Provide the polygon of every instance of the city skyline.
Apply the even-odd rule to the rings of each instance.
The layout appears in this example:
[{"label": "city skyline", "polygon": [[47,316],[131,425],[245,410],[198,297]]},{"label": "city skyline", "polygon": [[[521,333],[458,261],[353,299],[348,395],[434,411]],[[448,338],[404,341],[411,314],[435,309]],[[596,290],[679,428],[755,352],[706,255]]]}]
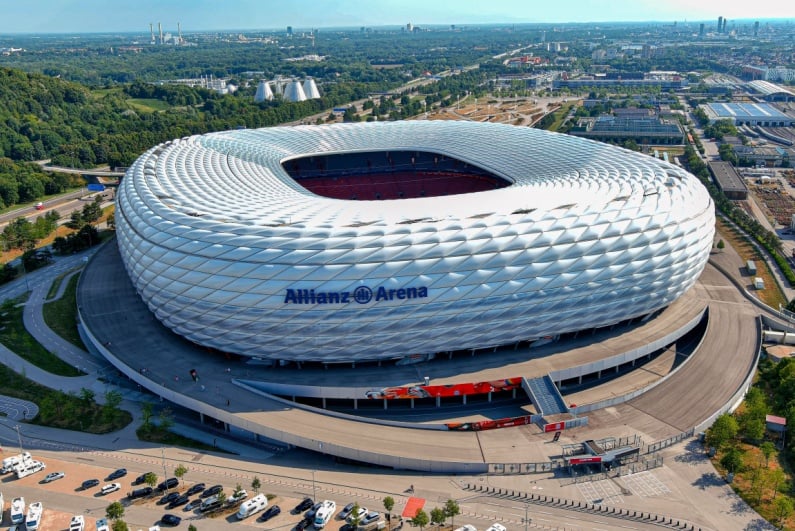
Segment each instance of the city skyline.
[{"label": "city skyline", "polygon": [[184,31],[277,29],[289,26],[301,28],[413,25],[465,25],[543,23],[671,22],[693,22],[715,20],[720,16],[731,20],[752,20],[795,17],[795,10],[789,13],[782,11],[780,2],[763,0],[752,5],[731,5],[715,0],[707,0],[696,4],[682,0],[674,0],[663,4],[657,3],[620,0],[608,4],[586,0],[571,0],[564,10],[553,4],[530,5],[518,0],[503,0],[487,3],[465,0],[440,0],[432,5],[416,0],[380,0],[376,3],[360,0],[296,0],[290,3],[247,0],[231,0],[224,2],[205,0],[139,0],[133,3],[115,4],[110,10],[107,3],[96,0],[32,0],[25,2],[3,2],[4,17],[0,21],[0,33],[8,34],[31,33],[147,32],[150,23],[162,23],[165,31],[175,31],[178,21]]}]

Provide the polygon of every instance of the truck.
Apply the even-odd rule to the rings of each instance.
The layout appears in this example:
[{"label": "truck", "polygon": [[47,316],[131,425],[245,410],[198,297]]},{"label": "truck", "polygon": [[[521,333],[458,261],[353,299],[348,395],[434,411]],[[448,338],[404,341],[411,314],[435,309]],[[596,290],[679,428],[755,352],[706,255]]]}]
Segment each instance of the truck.
[{"label": "truck", "polygon": [[27,462],[32,460],[32,455],[28,452],[24,452],[19,454],[8,457],[3,459],[2,464],[2,468],[0,468],[0,473],[4,474],[10,472],[12,472],[17,465]]},{"label": "truck", "polygon": [[326,524],[330,521],[336,509],[336,503],[331,500],[324,500],[315,513],[314,524],[314,528],[319,530],[324,528]]},{"label": "truck", "polygon": [[238,520],[242,520],[265,509],[268,505],[267,495],[263,494],[258,494],[258,495],[249,500],[246,501],[241,504],[237,513],[236,514]]}]

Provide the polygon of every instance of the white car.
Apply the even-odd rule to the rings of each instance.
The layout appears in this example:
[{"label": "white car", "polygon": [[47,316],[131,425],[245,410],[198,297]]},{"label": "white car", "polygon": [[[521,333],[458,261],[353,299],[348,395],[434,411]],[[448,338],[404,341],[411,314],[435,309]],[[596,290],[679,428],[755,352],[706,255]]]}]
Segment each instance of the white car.
[{"label": "white car", "polygon": [[96,520],[96,531],[110,531],[110,528],[108,524],[107,519],[103,518]]},{"label": "white car", "polygon": [[356,519],[360,524],[363,519],[367,514],[369,512],[367,508],[363,507],[360,507],[355,515],[352,511],[349,515],[347,519],[348,523],[352,523]]},{"label": "white car", "polygon": [[227,504],[232,505],[244,501],[248,496],[246,490],[240,490],[236,495],[230,495],[227,501]]},{"label": "white car", "polygon": [[120,483],[112,483],[104,485],[101,489],[101,494],[104,495],[117,491],[121,489],[121,487]]},{"label": "white car", "polygon": [[42,483],[48,483],[65,477],[65,473],[63,472],[54,472],[47,474],[44,479],[43,477]]},{"label": "white car", "polygon": [[494,523],[485,531],[506,531],[506,527],[498,523]]},{"label": "white car", "polygon": [[69,526],[69,531],[84,531],[85,524],[84,515],[74,515],[71,520]]}]

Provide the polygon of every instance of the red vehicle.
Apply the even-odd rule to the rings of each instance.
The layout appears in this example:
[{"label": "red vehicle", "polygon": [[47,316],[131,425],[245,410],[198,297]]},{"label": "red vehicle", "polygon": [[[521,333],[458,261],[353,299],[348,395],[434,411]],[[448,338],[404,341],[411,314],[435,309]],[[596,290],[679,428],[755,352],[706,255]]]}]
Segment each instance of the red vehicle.
[{"label": "red vehicle", "polygon": [[35,206],[35,209],[38,210],[43,210],[44,208],[44,206],[42,202],[38,202]]}]

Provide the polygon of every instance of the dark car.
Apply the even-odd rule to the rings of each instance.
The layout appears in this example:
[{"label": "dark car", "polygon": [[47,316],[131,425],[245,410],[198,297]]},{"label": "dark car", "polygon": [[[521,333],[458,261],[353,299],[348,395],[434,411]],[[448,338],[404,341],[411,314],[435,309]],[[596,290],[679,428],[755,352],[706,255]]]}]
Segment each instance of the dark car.
[{"label": "dark car", "polygon": [[172,492],[162,497],[158,502],[158,504],[167,504],[179,498],[180,494],[177,492]]},{"label": "dark car", "polygon": [[146,482],[146,477],[147,473],[140,475],[136,477],[132,484],[134,485],[138,485],[142,484]]},{"label": "dark car", "polygon": [[303,519],[297,523],[294,528],[294,531],[304,531],[309,524],[308,520]]},{"label": "dark car", "polygon": [[186,511],[192,511],[200,507],[202,503],[202,500],[197,498],[186,505],[183,510]]},{"label": "dark car", "polygon": [[101,482],[97,479],[92,479],[82,482],[81,486],[81,490],[84,490],[98,486]]},{"label": "dark car", "polygon": [[319,508],[322,507],[323,503],[319,501],[319,503],[314,504],[311,509],[308,510],[304,515],[304,519],[309,521],[313,521],[316,513]]},{"label": "dark car", "polygon": [[109,481],[111,481],[126,476],[127,472],[126,468],[121,468],[116,470],[109,475],[105,478]]},{"label": "dark car", "polygon": [[142,488],[136,489],[129,493],[128,496],[131,499],[136,499],[145,497],[149,496],[153,493],[154,489],[148,486]]},{"label": "dark car", "polygon": [[173,478],[169,478],[158,484],[157,489],[158,491],[162,491],[177,487],[180,481],[175,477],[171,477]]},{"label": "dark car", "polygon": [[223,489],[222,485],[215,485],[213,486],[208,488],[204,490],[200,496],[202,498],[206,498],[214,495],[220,493]]},{"label": "dark car", "polygon": [[264,522],[280,514],[281,510],[278,504],[270,507],[259,517],[258,521]]},{"label": "dark car", "polygon": [[169,509],[173,509],[182,505],[188,504],[189,500],[189,496],[185,495],[181,495],[169,503],[167,508]]},{"label": "dark car", "polygon": [[175,526],[179,525],[181,521],[181,517],[175,515],[169,514],[164,514],[160,521],[162,525]]},{"label": "dark car", "polygon": [[186,493],[189,496],[194,494],[199,493],[204,491],[206,487],[205,483],[199,483],[190,487]]},{"label": "dark car", "polygon": [[349,503],[339,512],[338,516],[341,520],[345,520],[349,516],[353,509],[356,503],[352,502],[350,503]]},{"label": "dark car", "polygon": [[310,498],[307,497],[301,501],[298,505],[296,505],[292,511],[293,515],[309,509],[314,506],[314,501]]},{"label": "dark car", "polygon": [[339,531],[355,531],[355,526],[351,524],[347,523],[346,523],[339,528]]}]

